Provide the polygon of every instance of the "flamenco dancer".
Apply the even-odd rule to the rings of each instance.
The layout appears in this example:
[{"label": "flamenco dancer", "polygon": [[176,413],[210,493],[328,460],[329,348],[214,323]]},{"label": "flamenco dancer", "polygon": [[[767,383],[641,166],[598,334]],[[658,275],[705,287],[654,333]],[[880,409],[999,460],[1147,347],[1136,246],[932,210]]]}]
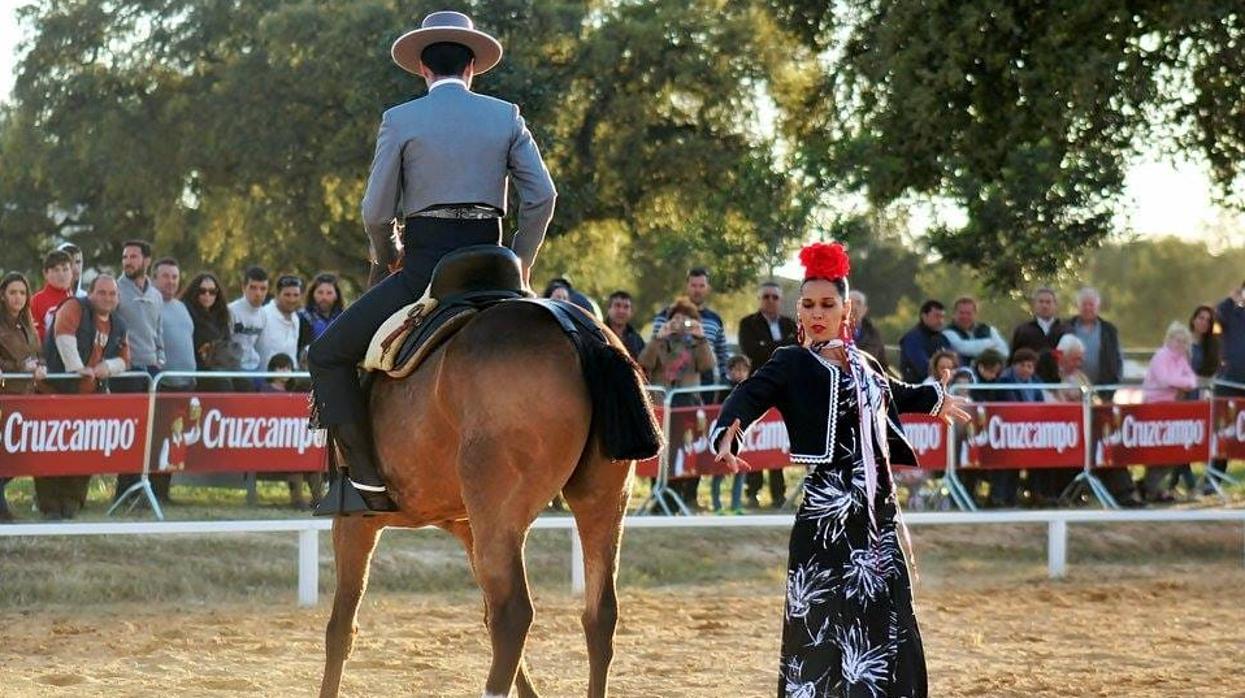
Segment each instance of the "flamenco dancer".
[{"label": "flamenco dancer", "polygon": [[809,466],[804,498],[791,533],[778,696],[794,698],[923,698],[928,695],[924,652],[915,616],[908,567],[898,538],[898,508],[889,465],[917,465],[915,454],[899,424],[899,413],[915,411],[967,422],[963,399],[946,394],[947,373],[939,385],[916,386],[889,378],[875,358],[857,348],[851,341],[848,256],[840,244],[814,243],[799,253],[806,272],[798,305],[799,345],[781,348],[727,399],[711,434],[717,458],[735,471],[749,466],[737,456],[744,430],[773,406],[781,412],[791,440],[791,461]]}]

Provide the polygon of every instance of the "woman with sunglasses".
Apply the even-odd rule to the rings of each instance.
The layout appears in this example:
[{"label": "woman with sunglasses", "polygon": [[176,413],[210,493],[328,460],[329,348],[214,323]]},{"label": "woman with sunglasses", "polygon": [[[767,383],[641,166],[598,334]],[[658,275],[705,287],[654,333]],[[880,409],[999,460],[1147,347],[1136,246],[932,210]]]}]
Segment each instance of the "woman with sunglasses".
[{"label": "woman with sunglasses", "polygon": [[[197,371],[237,371],[240,367],[238,351],[231,341],[231,321],[227,303],[223,295],[223,289],[217,277],[212,272],[201,272],[190,281],[183,294],[182,301],[188,310],[194,323],[193,339]],[[203,379],[196,381],[201,390],[218,392],[232,390],[233,382],[228,379]]]}]

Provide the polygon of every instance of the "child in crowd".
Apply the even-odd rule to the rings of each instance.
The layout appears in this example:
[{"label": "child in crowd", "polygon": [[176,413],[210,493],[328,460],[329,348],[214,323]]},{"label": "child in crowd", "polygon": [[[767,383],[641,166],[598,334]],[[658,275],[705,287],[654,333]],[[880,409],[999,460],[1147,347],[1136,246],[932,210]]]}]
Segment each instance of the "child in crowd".
[{"label": "child in crowd", "polygon": [[[733,388],[747,379],[751,372],[751,362],[746,356],[736,355],[728,360],[728,382]],[[733,477],[731,491],[730,512],[737,514],[743,514],[742,497],[745,478],[744,473],[735,473]],[[718,474],[711,477],[711,497],[713,512],[720,514],[724,514],[721,503],[721,488],[725,475]]]},{"label": "child in crowd", "polygon": [[[289,392],[291,379],[286,377],[271,377],[264,380],[259,387],[259,392],[268,393]],[[292,358],[283,352],[272,355],[267,365],[267,371],[289,373],[293,371],[294,367]]]}]

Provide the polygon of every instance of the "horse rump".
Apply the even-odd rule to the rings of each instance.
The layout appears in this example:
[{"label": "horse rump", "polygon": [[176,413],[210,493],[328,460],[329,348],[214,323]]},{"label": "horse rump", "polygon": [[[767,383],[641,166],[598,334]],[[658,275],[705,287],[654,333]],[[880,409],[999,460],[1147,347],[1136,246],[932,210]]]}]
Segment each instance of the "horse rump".
[{"label": "horse rump", "polygon": [[593,409],[592,432],[600,437],[606,455],[613,460],[642,460],[656,456],[663,446],[662,434],[643,383],[638,365],[622,348],[604,339],[580,335],[579,349],[584,375],[588,386]]}]

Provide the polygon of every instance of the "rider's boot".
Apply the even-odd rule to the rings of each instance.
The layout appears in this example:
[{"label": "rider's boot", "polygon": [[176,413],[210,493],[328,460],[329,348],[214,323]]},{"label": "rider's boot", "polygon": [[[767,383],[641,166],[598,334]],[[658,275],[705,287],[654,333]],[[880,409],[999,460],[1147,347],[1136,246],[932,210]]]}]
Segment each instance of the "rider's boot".
[{"label": "rider's boot", "polygon": [[370,425],[366,418],[358,421],[329,427],[330,443],[336,445],[347,466],[332,480],[329,492],[321,501],[315,512],[316,516],[344,515],[395,512],[399,510],[389,495],[386,486],[377,469]]}]

